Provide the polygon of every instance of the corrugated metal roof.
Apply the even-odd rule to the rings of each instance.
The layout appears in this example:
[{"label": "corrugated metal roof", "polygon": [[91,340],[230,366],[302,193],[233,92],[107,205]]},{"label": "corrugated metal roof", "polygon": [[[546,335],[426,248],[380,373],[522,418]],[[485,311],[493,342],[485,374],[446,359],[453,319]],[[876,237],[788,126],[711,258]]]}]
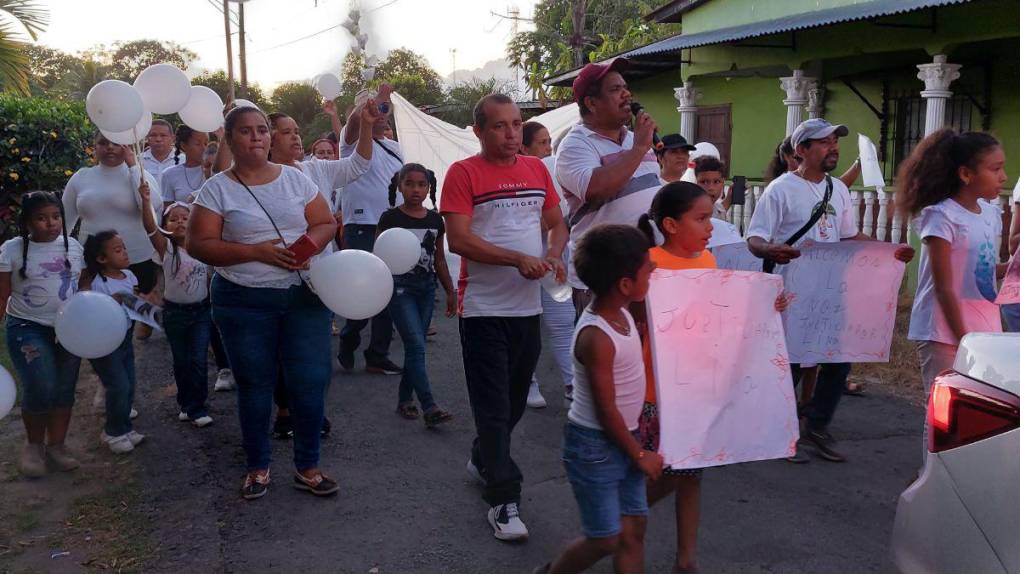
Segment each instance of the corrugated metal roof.
[{"label": "corrugated metal roof", "polygon": [[[905,13],[930,8],[949,5],[967,3],[974,0],[873,0],[873,1],[833,8],[802,13],[777,19],[691,34],[680,34],[614,56],[638,60],[679,51],[683,49],[719,44],[788,32]],[[568,85],[579,69],[546,78],[545,83],[549,85]]]}]

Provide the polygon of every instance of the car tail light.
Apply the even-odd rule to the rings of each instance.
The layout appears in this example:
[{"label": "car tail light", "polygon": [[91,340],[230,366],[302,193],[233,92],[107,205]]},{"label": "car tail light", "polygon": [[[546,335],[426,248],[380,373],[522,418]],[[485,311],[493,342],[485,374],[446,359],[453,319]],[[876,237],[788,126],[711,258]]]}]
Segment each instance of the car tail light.
[{"label": "car tail light", "polygon": [[929,427],[928,450],[932,452],[940,452],[973,443],[1020,427],[1020,397],[953,372],[947,372],[935,379],[929,401],[927,414]]}]

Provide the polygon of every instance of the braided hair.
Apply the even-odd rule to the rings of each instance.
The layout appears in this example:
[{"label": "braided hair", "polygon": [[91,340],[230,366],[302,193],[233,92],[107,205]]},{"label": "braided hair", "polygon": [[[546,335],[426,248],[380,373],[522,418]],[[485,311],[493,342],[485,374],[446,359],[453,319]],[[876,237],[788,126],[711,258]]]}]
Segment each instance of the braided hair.
[{"label": "braided hair", "polygon": [[108,280],[102,272],[102,265],[99,261],[99,257],[103,255],[107,243],[119,235],[115,230],[106,230],[88,236],[83,246],[84,258],[87,272],[90,277],[101,277],[104,283]]},{"label": "braided hair", "polygon": [[182,142],[190,141],[191,135],[197,131],[183,123],[178,126],[175,132],[174,157],[174,164],[179,165],[179,156],[181,152],[181,148]]},{"label": "braided hair", "polygon": [[23,279],[27,278],[26,272],[30,237],[30,222],[35,213],[41,208],[52,205],[57,206],[60,212],[62,233],[64,246],[64,261],[66,270],[70,270],[71,266],[68,255],[69,243],[62,202],[57,197],[54,193],[43,191],[34,191],[23,195],[21,202],[21,210],[18,220],[18,225],[22,242],[22,264],[18,274]]},{"label": "braided hair", "polygon": [[399,188],[399,184],[405,179],[408,174],[415,172],[425,175],[429,188],[428,194],[433,206],[433,212],[438,208],[436,197],[437,180],[434,172],[417,163],[407,163],[397,172],[393,176],[389,185],[389,205],[395,206],[397,192]]},{"label": "braided hair", "polygon": [[174,209],[184,209],[190,212],[190,205],[182,202],[174,202],[163,211],[158,232],[164,235],[171,247],[171,266],[172,274],[175,278],[181,267],[180,248],[172,234],[165,232],[167,220]]}]

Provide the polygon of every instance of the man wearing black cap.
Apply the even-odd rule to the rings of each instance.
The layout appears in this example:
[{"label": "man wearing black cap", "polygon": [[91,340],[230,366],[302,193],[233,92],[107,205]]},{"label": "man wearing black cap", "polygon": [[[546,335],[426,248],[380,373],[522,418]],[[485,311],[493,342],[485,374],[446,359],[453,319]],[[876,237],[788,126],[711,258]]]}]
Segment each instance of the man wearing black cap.
[{"label": "man wearing black cap", "polygon": [[690,152],[696,150],[695,146],[688,143],[684,137],[678,134],[669,134],[661,137],[662,147],[656,151],[660,167],[660,178],[664,183],[668,183],[680,180],[686,172],[689,167]]},{"label": "man wearing black cap", "polygon": [[[641,214],[647,212],[660,185],[658,164],[652,151],[655,122],[643,111],[634,116],[631,109],[632,97],[621,74],[629,66],[626,60],[618,58],[607,64],[587,64],[573,81],[573,95],[579,107],[581,123],[573,126],[561,143],[557,153],[556,177],[561,184],[570,209],[570,249],[574,250],[581,236],[594,225],[609,223],[635,225]],[[568,277],[575,294],[575,305],[580,313],[588,302],[586,286],[579,280],[571,262],[568,269]],[[634,132],[626,128],[633,118]]]},{"label": "man wearing black cap", "polygon": [[[791,135],[791,142],[800,161],[799,167],[776,178],[767,186],[756,207],[746,234],[749,249],[757,256],[783,265],[800,256],[798,246],[807,240],[818,242],[837,242],[843,240],[870,240],[874,239],[858,231],[853,215],[853,206],[848,188],[837,178],[827,175],[836,167],[839,157],[839,138],[848,135],[847,126],[831,124],[823,119],[817,118],[802,122]],[[821,365],[813,397],[801,410],[800,414],[806,424],[801,438],[825,460],[842,463],[846,458],[835,449],[835,441],[827,430],[836,410],[851,369],[850,363],[827,363]],[[913,258],[913,249],[904,245],[895,253],[897,259],[908,262]],[[797,455],[788,459],[792,462],[808,462],[798,447]],[[786,243],[809,224],[813,224],[790,246]],[[800,375],[800,365],[791,365],[795,385]],[[812,223],[813,212],[825,201],[825,205],[819,217]]]}]

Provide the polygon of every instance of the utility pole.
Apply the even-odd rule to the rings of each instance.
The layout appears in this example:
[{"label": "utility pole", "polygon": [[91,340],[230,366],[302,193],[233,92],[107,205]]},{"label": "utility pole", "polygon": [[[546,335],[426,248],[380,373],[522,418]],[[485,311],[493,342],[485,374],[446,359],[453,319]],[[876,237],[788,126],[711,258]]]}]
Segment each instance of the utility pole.
[{"label": "utility pole", "polygon": [[245,28],[245,2],[240,2],[238,6],[239,14],[239,47],[240,73],[241,93],[242,97],[247,98],[248,94],[247,72],[246,65],[246,51]]},{"label": "utility pole", "polygon": [[229,0],[222,0],[223,8],[227,57],[228,93],[228,100],[235,100],[234,86],[233,63],[233,54],[231,36]]},{"label": "utility pole", "polygon": [[574,0],[572,11],[572,24],[574,33],[570,41],[571,45],[574,50],[574,63],[576,67],[580,67],[585,64],[584,45],[584,38],[587,4],[587,0]]}]

